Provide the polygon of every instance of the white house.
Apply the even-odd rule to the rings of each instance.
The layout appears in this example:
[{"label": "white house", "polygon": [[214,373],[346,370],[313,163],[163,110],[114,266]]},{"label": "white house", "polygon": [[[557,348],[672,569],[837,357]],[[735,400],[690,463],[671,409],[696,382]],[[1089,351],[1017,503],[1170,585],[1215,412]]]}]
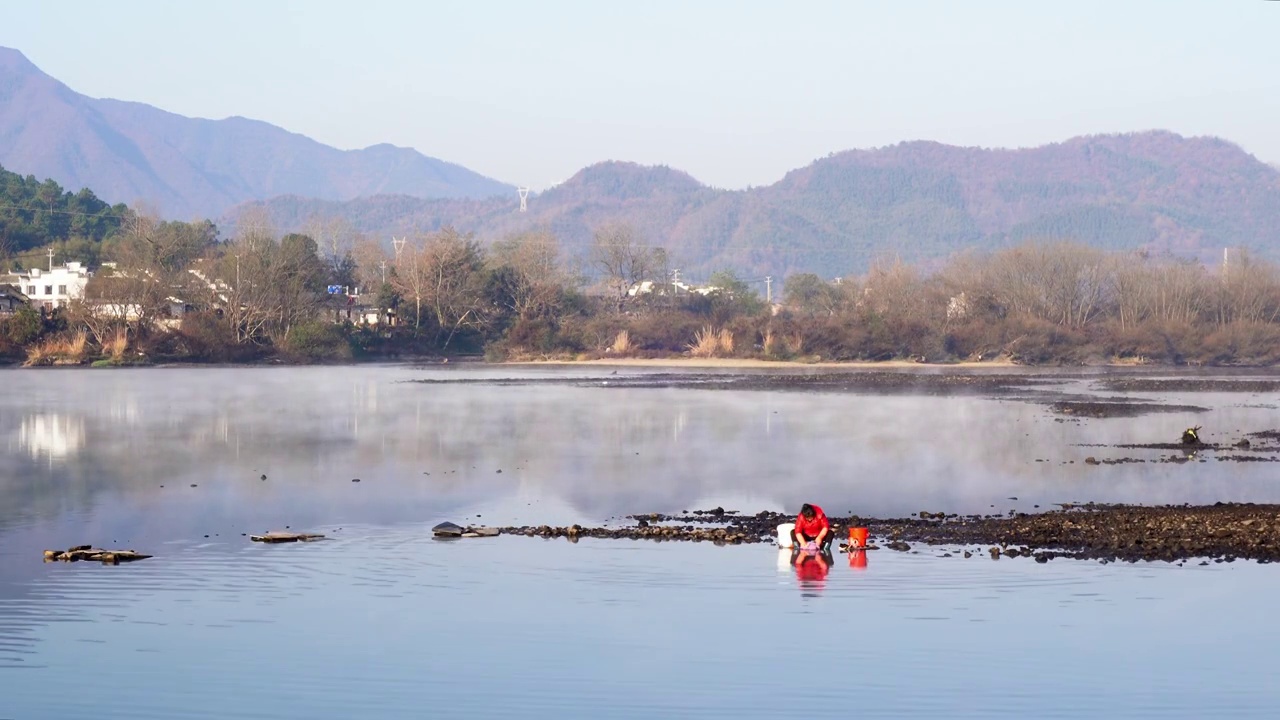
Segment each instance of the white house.
[{"label": "white house", "polygon": [[628,296],[636,297],[653,293],[665,294],[667,288],[672,288],[675,294],[695,294],[706,296],[722,289],[716,286],[692,286],[678,281],[660,284],[650,280],[646,280],[635,283],[628,290]]},{"label": "white house", "polygon": [[48,270],[33,268],[27,271],[11,273],[9,281],[18,287],[26,296],[33,307],[42,307],[49,309],[66,306],[70,301],[82,297],[91,274],[81,262],[69,262],[61,266],[53,266]]}]

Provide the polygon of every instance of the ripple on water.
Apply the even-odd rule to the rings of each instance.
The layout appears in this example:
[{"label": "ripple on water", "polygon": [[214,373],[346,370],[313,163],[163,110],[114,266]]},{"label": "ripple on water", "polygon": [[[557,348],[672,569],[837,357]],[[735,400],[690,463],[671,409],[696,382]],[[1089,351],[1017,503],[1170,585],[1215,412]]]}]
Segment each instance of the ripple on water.
[{"label": "ripple on water", "polygon": [[[1231,623],[1262,611],[1243,609],[1202,632],[1185,618],[1220,599],[1205,589],[1226,578],[1276,587],[1256,566],[1181,568],[950,558],[879,551],[868,553],[866,569],[853,569],[840,554],[823,581],[800,582],[782,554],[766,547],[583,540],[577,544],[512,537],[443,543],[425,539],[421,528],[361,528],[319,543],[276,545],[235,542],[171,545],[156,558],[126,566],[52,565],[26,585],[22,597],[0,601],[0,668],[26,667],[34,674],[11,694],[18,710],[112,718],[295,717],[418,717],[423,707],[469,707],[479,716],[618,716],[776,717],[794,710],[795,690],[824,708],[857,704],[859,716],[1153,716],[1219,707],[1248,714],[1275,700],[1255,662],[1225,662],[1226,672],[1194,656],[1173,663],[1166,623],[1182,622],[1183,643],[1208,643],[1245,628]],[[37,688],[70,672],[86,676],[77,694],[49,694]],[[1203,678],[1198,695],[1170,672],[1174,664]],[[143,692],[120,692],[125,675],[155,678]],[[1171,611],[1152,599],[1169,595],[1168,588],[1181,589],[1182,604]],[[975,698],[972,708],[953,704],[959,695]],[[1256,641],[1279,640],[1265,630]]]}]

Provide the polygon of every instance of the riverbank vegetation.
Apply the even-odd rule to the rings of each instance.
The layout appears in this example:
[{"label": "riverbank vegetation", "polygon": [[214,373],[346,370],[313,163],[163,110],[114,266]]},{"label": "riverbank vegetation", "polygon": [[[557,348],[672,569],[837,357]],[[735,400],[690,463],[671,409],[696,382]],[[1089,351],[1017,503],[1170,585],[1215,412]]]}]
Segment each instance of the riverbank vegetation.
[{"label": "riverbank vegetation", "polygon": [[[1280,269],[1237,252],[1216,268],[1166,255],[1104,251],[1071,242],[1034,242],[987,254],[961,254],[938,268],[883,262],[863,276],[830,279],[804,273],[786,278],[777,303],[761,297],[758,286],[724,270],[700,286],[678,282],[666,252],[628,225],[600,226],[588,257],[567,257],[554,235],[543,230],[491,241],[447,229],[413,235],[389,247],[360,237],[341,221],[313,222],[303,233],[277,234],[262,216],[245,216],[225,238],[211,222],[166,222],[118,208],[109,224],[99,207],[92,235],[60,235],[61,253],[87,242],[100,263],[81,297],[53,310],[26,305],[0,318],[0,357],[27,364],[122,364],[168,362],[323,362],[461,355],[507,360],[688,357],[812,362],[909,360],[918,362],[1001,361],[1030,364],[1145,363],[1204,365],[1270,365],[1280,361]],[[14,235],[27,239],[30,219]]]}]

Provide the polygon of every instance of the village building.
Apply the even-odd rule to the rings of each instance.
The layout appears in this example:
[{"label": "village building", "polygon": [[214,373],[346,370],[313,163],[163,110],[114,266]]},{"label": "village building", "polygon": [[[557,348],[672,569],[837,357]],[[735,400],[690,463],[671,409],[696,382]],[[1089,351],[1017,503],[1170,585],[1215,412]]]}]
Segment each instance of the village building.
[{"label": "village building", "polygon": [[91,275],[84,263],[72,261],[60,266],[51,265],[49,269],[35,268],[25,271],[13,272],[5,278],[0,278],[0,282],[14,284],[24,295],[31,306],[50,310],[65,306],[73,300],[83,297],[85,289]]},{"label": "village building", "polygon": [[15,313],[21,308],[29,304],[28,299],[15,284],[8,284],[0,283],[0,317],[11,315]]}]

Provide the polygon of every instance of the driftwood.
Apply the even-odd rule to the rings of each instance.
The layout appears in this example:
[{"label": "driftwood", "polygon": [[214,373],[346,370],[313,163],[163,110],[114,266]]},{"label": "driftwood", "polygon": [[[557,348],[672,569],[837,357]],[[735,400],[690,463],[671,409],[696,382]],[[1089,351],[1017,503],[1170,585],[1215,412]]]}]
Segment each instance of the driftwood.
[{"label": "driftwood", "polygon": [[250,539],[255,542],[272,543],[303,542],[308,542],[325,539],[325,535],[321,534],[299,533],[279,531],[273,531],[262,534],[250,535]]},{"label": "driftwood", "polygon": [[104,564],[117,565],[122,562],[130,562],[150,558],[151,555],[138,553],[133,550],[110,550],[98,548],[94,548],[90,545],[80,545],[62,551],[54,550],[44,550],[44,562],[60,561],[67,562],[76,562],[82,560],[100,561]]}]

